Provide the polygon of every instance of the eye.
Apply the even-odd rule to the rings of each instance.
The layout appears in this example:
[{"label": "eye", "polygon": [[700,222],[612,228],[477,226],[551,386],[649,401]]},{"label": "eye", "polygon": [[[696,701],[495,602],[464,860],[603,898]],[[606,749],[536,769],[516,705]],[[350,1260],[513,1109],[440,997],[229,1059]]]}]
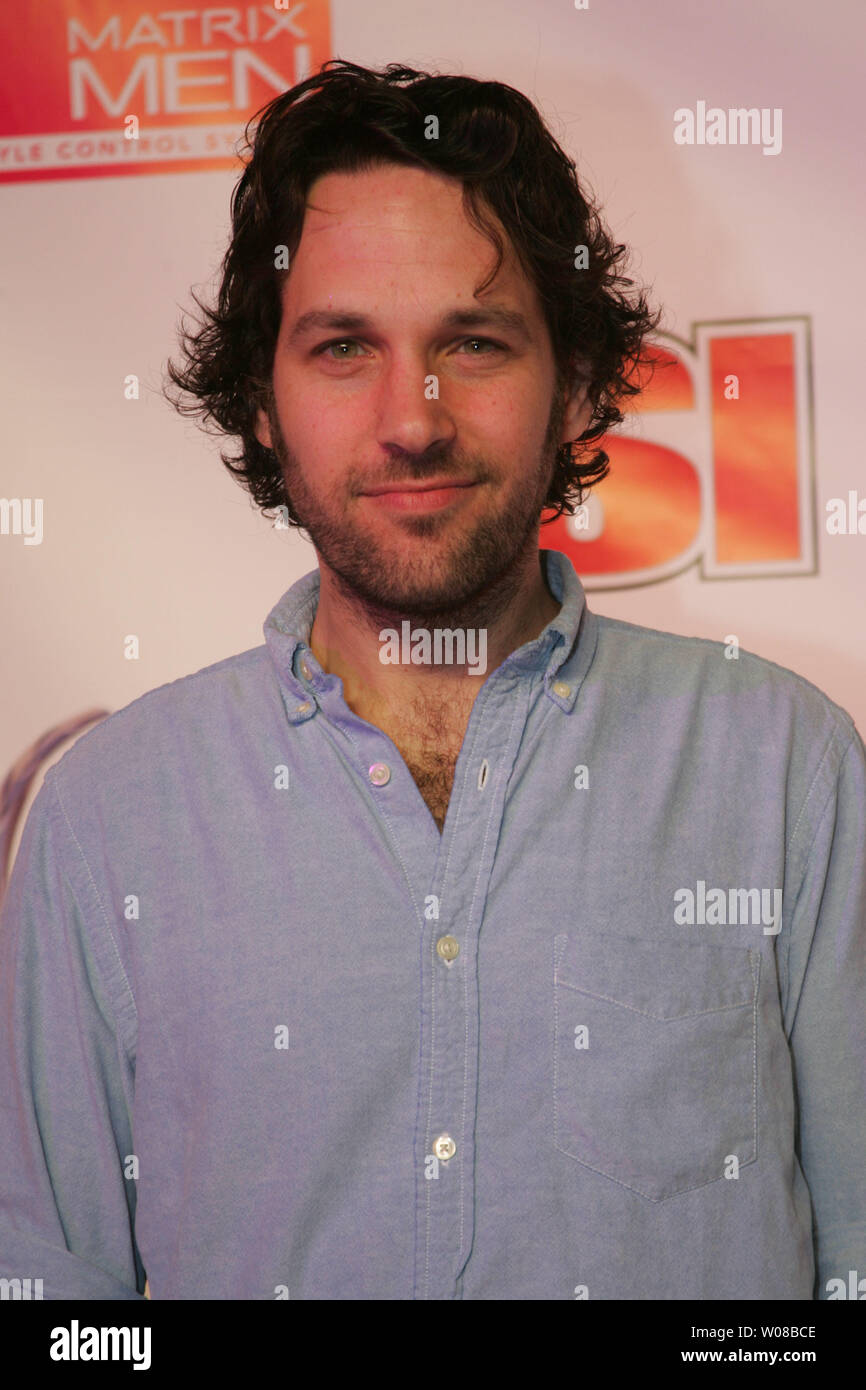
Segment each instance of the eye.
[{"label": "eye", "polygon": [[[322,355],[330,351],[331,348],[340,347],[359,346],[356,340],[346,339],[340,340],[332,340],[321,345],[314,349],[314,355]],[[349,357],[342,354],[333,360],[352,360]]]},{"label": "eye", "polygon": [[[313,349],[313,355],[318,356],[328,354],[335,348],[339,349],[355,347],[360,347],[358,340],[350,339],[339,339],[326,342]],[[459,347],[465,347],[472,344],[481,345],[496,352],[506,351],[503,345],[486,338],[475,337],[464,341]],[[334,361],[346,361],[353,360],[353,355],[341,352],[336,356],[330,359]],[[472,351],[468,355],[475,356],[490,355],[487,353]]]},{"label": "eye", "polygon": [[[494,349],[494,351],[504,351],[503,346],[491,340],[483,338],[472,338],[465,341],[462,346],[469,344],[484,344]],[[476,356],[483,355],[475,352],[468,354]]]}]

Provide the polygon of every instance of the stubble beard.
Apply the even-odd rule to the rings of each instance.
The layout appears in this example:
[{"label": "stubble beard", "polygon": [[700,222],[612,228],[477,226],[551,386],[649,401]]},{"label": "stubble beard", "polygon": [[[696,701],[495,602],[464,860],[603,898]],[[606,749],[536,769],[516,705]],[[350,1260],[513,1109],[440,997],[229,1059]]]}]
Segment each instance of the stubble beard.
[{"label": "stubble beard", "polygon": [[[387,529],[396,524],[388,521],[378,531],[372,516],[361,529],[347,520],[347,507],[368,507],[356,495],[364,480],[351,480],[347,504],[344,482],[339,497],[323,497],[310,490],[298,461],[282,435],[272,395],[267,406],[272,443],[295,512],[320,557],[332,573],[342,598],[364,624],[377,629],[407,618],[415,628],[490,627],[507,608],[525,581],[527,559],[538,556],[537,531],[556,462],[565,408],[561,388],[556,386],[541,454],[534,471],[512,487],[502,508],[485,512],[469,525],[450,513],[402,515],[396,525],[421,542],[429,538],[429,547],[413,546],[411,559],[389,547]],[[490,479],[494,486],[500,475],[481,459],[466,459],[454,450],[405,459],[394,480],[416,481],[443,475]],[[483,480],[480,487],[497,492]]]}]

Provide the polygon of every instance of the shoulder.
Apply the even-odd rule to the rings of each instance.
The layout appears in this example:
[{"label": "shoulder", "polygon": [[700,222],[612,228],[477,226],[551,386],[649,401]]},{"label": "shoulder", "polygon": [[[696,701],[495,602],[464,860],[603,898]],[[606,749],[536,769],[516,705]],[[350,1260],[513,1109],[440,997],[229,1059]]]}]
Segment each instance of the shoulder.
[{"label": "shoulder", "polygon": [[784,711],[815,732],[837,733],[847,744],[856,731],[852,716],[814,683],[791,669],[741,647],[735,636],[723,641],[672,633],[597,615],[598,640],[594,670],[597,677],[607,677],[615,669],[636,693],[651,697],[718,705],[720,713],[735,713],[744,720],[769,720]]},{"label": "shoulder", "polygon": [[121,802],[135,785],[153,781],[158,766],[194,767],[196,758],[211,756],[215,748],[242,736],[244,722],[255,720],[264,702],[279,701],[278,683],[265,644],[230,657],[148,691],[95,725],[80,737],[45,776],[58,782],[58,790],[75,798],[96,790]]},{"label": "shoulder", "polygon": [[617,713],[618,737],[634,739],[655,767],[657,757],[674,757],[694,775],[728,787],[735,797],[753,797],[767,805],[785,805],[788,826],[806,833],[832,797],[851,745],[862,753],[862,743],[851,715],[815,684],[794,671],[738,646],[733,639],[722,641],[679,635],[599,616],[597,646],[586,684]]}]

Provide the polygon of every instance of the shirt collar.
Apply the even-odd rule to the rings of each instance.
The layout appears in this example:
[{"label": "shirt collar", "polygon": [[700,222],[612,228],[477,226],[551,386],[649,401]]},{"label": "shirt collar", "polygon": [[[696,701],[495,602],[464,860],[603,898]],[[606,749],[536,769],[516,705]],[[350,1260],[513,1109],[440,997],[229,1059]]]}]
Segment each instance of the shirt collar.
[{"label": "shirt collar", "polygon": [[[597,619],[587,608],[582,584],[567,554],[546,548],[540,552],[544,560],[548,586],[562,608],[538,636],[511,653],[504,664],[529,679],[541,671],[547,696],[560,708],[570,710],[594,654],[597,637]],[[337,686],[338,679],[323,670],[310,649],[309,642],[320,592],[320,571],[316,568],[298,579],[269,612],[263,627],[265,642],[287,698],[287,713],[294,724],[312,717],[324,697]]]}]

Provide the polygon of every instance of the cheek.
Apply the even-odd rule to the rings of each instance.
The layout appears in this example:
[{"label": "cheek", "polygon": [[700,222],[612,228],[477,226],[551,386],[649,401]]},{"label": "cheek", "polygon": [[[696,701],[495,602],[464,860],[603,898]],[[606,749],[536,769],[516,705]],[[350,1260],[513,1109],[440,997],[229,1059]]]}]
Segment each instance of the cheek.
[{"label": "cheek", "polygon": [[525,459],[539,452],[543,443],[547,420],[543,403],[536,400],[517,396],[512,392],[503,392],[479,405],[466,418],[467,426],[482,444],[486,442],[487,446],[503,458],[520,457]]},{"label": "cheek", "polygon": [[454,396],[454,411],[469,424],[473,424],[493,437],[500,437],[510,441],[523,440],[529,443],[537,436],[543,437],[549,411],[549,401],[540,388],[539,382],[534,374],[521,371],[487,383],[478,382],[460,390]]},{"label": "cheek", "polygon": [[332,402],[327,405],[316,399],[315,393],[303,389],[296,383],[291,386],[287,380],[279,381],[275,372],[274,387],[277,412],[281,430],[287,447],[302,460],[316,463],[318,456],[325,458],[340,444],[340,436],[346,429],[346,413],[342,410],[336,412]]},{"label": "cheek", "polygon": [[353,459],[358,457],[362,436],[342,410],[338,416],[334,409],[316,409],[309,399],[299,400],[295,411],[285,410],[284,436],[286,443],[311,487],[324,494],[339,488]]}]

